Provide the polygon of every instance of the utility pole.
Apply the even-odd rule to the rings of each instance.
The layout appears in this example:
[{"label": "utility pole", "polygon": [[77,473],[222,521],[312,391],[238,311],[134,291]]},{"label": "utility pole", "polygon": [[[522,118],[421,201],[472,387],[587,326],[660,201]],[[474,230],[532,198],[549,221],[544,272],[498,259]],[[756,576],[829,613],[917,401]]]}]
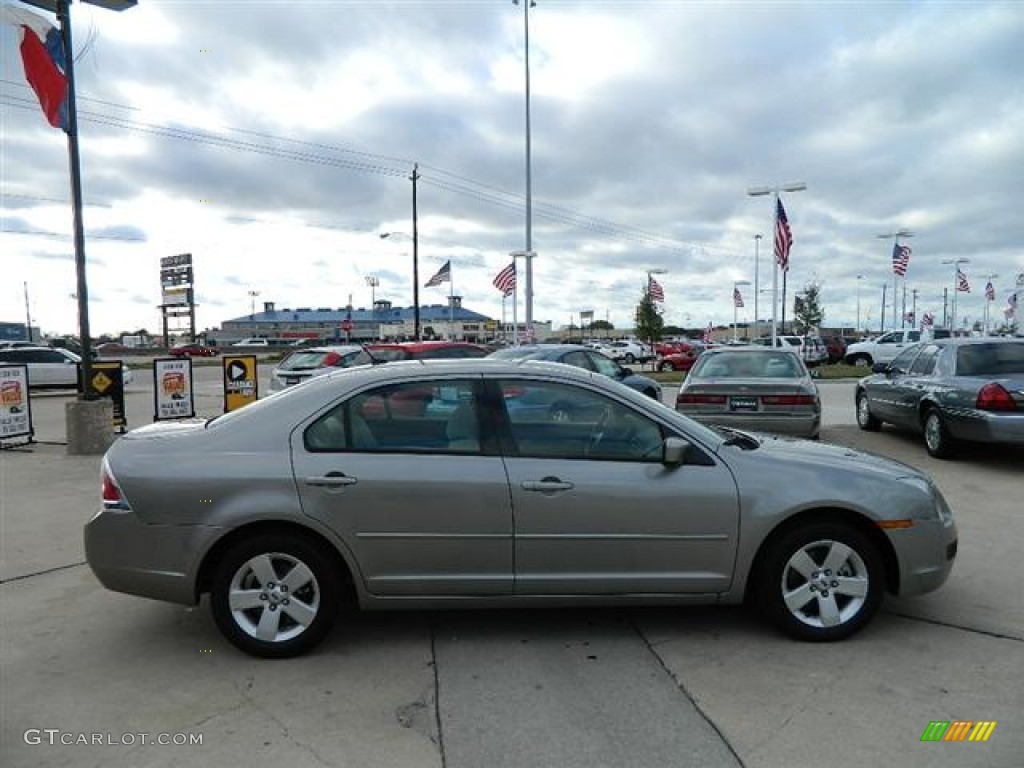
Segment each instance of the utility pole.
[{"label": "utility pole", "polygon": [[943,288],[943,326],[948,327],[947,305],[948,299],[948,288]]},{"label": "utility pole", "polygon": [[414,314],[414,337],[415,341],[421,341],[420,304],[419,299],[418,254],[418,220],[417,197],[417,183],[420,176],[418,172],[418,164],[414,164],[414,169],[411,177],[412,185],[412,232],[413,254],[413,292]]},{"label": "utility pole", "polygon": [[918,289],[912,289],[912,311],[913,321],[912,328],[915,324],[920,328],[916,311],[916,305],[917,297],[919,292]]},{"label": "utility pole", "polygon": [[33,341],[32,334],[29,297],[27,282],[25,280],[24,285],[25,311],[26,313],[26,340]]}]

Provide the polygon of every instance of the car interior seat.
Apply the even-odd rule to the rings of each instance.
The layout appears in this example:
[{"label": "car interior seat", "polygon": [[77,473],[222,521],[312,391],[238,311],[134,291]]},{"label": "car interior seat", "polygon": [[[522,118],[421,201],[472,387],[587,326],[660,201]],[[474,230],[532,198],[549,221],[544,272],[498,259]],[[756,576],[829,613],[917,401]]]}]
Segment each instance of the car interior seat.
[{"label": "car interior seat", "polygon": [[476,410],[472,401],[468,401],[459,404],[447,421],[446,432],[449,450],[472,452],[479,451],[480,446],[479,435],[479,428],[476,415]]}]

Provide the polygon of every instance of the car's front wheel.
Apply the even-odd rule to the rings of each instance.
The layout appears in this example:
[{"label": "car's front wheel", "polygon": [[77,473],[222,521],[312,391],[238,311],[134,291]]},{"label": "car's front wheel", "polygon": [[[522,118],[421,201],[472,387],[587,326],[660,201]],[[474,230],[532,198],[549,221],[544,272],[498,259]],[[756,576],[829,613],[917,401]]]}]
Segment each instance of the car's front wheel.
[{"label": "car's front wheel", "polygon": [[768,617],[785,632],[798,639],[810,641],[834,641],[849,637],[869,622],[879,608],[883,594],[883,563],[875,545],[860,531],[841,523],[817,523],[792,530],[770,545],[758,577],[759,604]]},{"label": "car's front wheel", "polygon": [[218,628],[232,644],[250,655],[269,658],[286,658],[303,654],[319,643],[330,629],[338,613],[340,599],[337,570],[321,547],[303,538],[289,534],[264,534],[239,541],[223,555],[213,577],[211,588],[211,609]]},{"label": "car's front wheel", "polygon": [[868,398],[864,391],[857,393],[856,400],[856,417],[858,426],[863,430],[868,431],[878,431],[881,427],[881,421],[871,413]]},{"label": "car's front wheel", "polygon": [[631,353],[627,353],[624,359],[627,364],[632,364],[636,362],[635,356]]},{"label": "car's front wheel", "polygon": [[662,360],[658,365],[658,370],[662,372],[666,372],[673,371],[674,367],[672,363],[668,361]]},{"label": "car's front wheel", "polygon": [[867,368],[871,366],[872,360],[870,356],[865,354],[859,354],[852,357],[850,361],[853,365],[859,368]]}]

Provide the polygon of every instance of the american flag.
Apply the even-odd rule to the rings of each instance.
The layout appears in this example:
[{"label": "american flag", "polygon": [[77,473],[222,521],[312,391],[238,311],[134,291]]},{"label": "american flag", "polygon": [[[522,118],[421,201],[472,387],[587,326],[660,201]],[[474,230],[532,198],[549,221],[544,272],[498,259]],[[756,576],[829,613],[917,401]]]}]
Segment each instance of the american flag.
[{"label": "american flag", "polygon": [[911,249],[907,246],[898,243],[894,243],[892,256],[893,270],[894,274],[901,277],[905,276],[909,265],[909,261],[911,253]]},{"label": "american flag", "polygon": [[493,285],[506,297],[512,294],[516,287],[516,266],[514,261],[498,273],[493,281]]},{"label": "american flag", "polygon": [[904,314],[904,321],[912,325],[915,321],[915,314],[913,311],[909,311]]},{"label": "american flag", "polygon": [[745,305],[741,294],[738,288],[734,287],[733,302],[734,300],[734,307],[739,308],[743,308]]},{"label": "american flag", "polygon": [[997,298],[993,284],[990,280],[986,285],[985,292],[985,297],[987,301],[993,301]]},{"label": "american flag", "polygon": [[776,223],[774,241],[774,250],[776,262],[783,271],[788,271],[790,250],[792,243],[792,236],[785,210],[782,203],[781,199],[777,199]]},{"label": "american flag", "polygon": [[649,276],[648,293],[652,301],[665,302],[664,291],[662,287],[654,278]]},{"label": "american flag", "polygon": [[921,324],[923,328],[929,328],[934,326],[934,316],[933,314],[925,312],[922,317]]},{"label": "american flag", "polygon": [[425,283],[425,287],[430,287],[439,285],[444,282],[451,282],[451,264],[449,259],[441,268],[438,272]]},{"label": "american flag", "polygon": [[970,287],[966,275],[958,267],[957,272],[957,281],[956,290],[959,292],[970,292]]},{"label": "american flag", "polygon": [[713,331],[712,324],[709,322],[708,326],[702,335],[702,339],[703,343],[708,344],[712,343],[712,333]]},{"label": "american flag", "polygon": [[1008,305],[1003,314],[1009,319],[1015,316],[1018,305],[1018,294],[1015,292],[1008,297]]}]

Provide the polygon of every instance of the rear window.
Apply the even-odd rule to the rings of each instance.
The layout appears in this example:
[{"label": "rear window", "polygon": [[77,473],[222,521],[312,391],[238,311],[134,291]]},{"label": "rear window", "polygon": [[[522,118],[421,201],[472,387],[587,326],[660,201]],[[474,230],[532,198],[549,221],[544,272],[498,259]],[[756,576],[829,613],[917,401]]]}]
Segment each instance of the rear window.
[{"label": "rear window", "polygon": [[346,368],[371,363],[370,357],[361,349],[345,353],[332,351],[316,350],[297,352],[292,355],[280,365],[280,369],[293,371],[310,370],[326,367],[333,367]]},{"label": "rear window", "polygon": [[773,354],[726,352],[703,357],[698,360],[690,376],[700,378],[802,378],[804,374],[803,366],[794,355],[786,353]]},{"label": "rear window", "polygon": [[998,377],[1016,374],[1024,374],[1024,342],[1014,343],[973,344],[962,346],[957,350],[956,374],[963,376],[987,376]]}]

